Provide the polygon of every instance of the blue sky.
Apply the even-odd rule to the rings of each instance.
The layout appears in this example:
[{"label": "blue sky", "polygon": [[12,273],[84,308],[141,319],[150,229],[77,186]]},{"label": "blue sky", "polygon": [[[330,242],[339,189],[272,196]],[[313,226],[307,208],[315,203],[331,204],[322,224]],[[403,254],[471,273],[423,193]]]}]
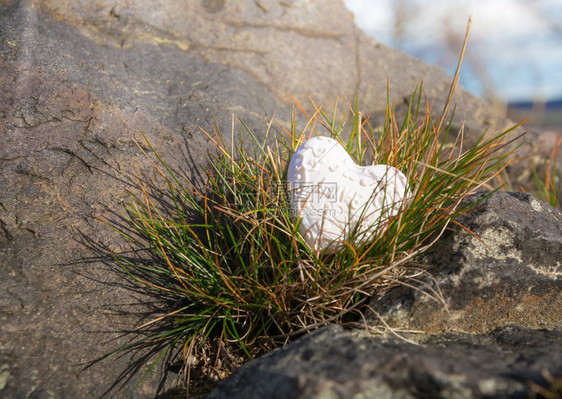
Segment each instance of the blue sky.
[{"label": "blue sky", "polygon": [[402,50],[426,61],[443,66],[450,74],[454,73],[468,18],[472,16],[471,32],[461,75],[461,83],[467,90],[484,97],[492,96],[508,101],[554,100],[562,98],[562,0],[537,0],[533,1],[513,0],[397,0],[345,0],[347,7],[354,13],[356,24],[379,41]]}]

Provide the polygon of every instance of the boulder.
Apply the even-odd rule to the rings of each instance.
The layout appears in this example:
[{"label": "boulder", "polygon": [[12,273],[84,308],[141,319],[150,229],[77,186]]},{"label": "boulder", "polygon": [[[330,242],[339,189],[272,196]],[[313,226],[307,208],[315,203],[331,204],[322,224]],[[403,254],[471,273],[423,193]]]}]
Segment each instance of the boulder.
[{"label": "boulder", "polygon": [[371,319],[375,321],[381,316],[391,327],[405,329],[417,329],[429,332],[461,331],[477,333],[512,324],[532,328],[551,328],[562,321],[562,212],[526,193],[497,192],[491,195],[482,192],[469,197],[465,201],[480,201],[477,208],[463,215],[457,220],[464,228],[456,227],[447,232],[419,262],[430,266],[422,276],[374,296],[370,305],[379,315]]},{"label": "boulder", "polygon": [[[4,0],[0,2],[0,132],[2,139],[0,153],[0,397],[97,397],[106,393],[120,397],[152,397],[161,387],[152,378],[135,387],[150,358],[134,352],[94,364],[100,358],[136,337],[124,333],[150,319],[155,299],[125,284],[108,252],[129,250],[122,239],[95,218],[117,220],[123,204],[139,180],[154,186],[156,172],[134,141],[142,131],[161,155],[188,176],[197,175],[210,143],[198,127],[209,130],[214,121],[229,136],[233,115],[241,118],[262,138],[272,116],[285,125],[290,119],[291,95],[305,105],[309,96],[328,110],[338,97],[358,98],[365,107],[364,114],[380,118],[384,110],[388,78],[391,96],[402,110],[416,84],[423,80],[429,98],[436,101],[435,110],[440,111],[451,81],[444,71],[374,41],[356,28],[343,2],[208,0],[181,2],[159,0],[115,1]],[[456,123],[466,114],[468,127],[478,134],[487,127],[494,131],[510,123],[492,112],[486,103],[460,89],[454,99],[458,105]]]},{"label": "boulder", "polygon": [[448,333],[418,336],[414,344],[393,336],[370,336],[367,332],[347,331],[340,326],[331,325],[316,331],[286,347],[273,351],[267,355],[244,365],[229,378],[218,385],[207,399],[256,399],[261,398],[292,399],[319,399],[452,398],[525,398],[544,389],[556,396],[556,377],[562,378],[562,357],[557,356],[562,349],[562,330],[533,330],[521,327],[502,327],[484,334]]}]

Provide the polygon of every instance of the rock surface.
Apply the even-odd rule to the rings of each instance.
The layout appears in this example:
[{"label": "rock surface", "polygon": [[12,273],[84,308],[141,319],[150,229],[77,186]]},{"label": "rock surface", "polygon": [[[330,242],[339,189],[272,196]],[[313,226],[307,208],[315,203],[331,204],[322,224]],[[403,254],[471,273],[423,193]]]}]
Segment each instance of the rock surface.
[{"label": "rock surface", "polygon": [[342,327],[332,325],[321,329],[285,347],[244,365],[212,392],[207,399],[256,399],[260,398],[293,399],[319,399],[452,398],[526,398],[540,386],[550,390],[550,375],[562,377],[562,357],[554,355],[562,352],[562,330],[534,330],[518,327],[503,327],[485,334],[476,335],[456,333],[423,336],[419,338],[419,345],[414,345],[396,337],[373,337],[363,333],[345,331]]},{"label": "rock surface", "polygon": [[[361,104],[368,104],[364,114],[383,113],[388,77],[392,96],[400,106],[421,79],[428,95],[439,112],[451,82],[444,71],[373,41],[357,29],[341,1],[318,2],[261,0],[257,1],[116,1],[0,0],[0,135],[0,273],[0,397],[98,397],[111,388],[110,397],[152,397],[160,387],[150,378],[133,393],[133,388],[147,360],[129,354],[91,366],[92,362],[130,340],[121,334],[146,320],[149,298],[124,287],[112,264],[99,259],[96,246],[119,252],[128,248],[95,217],[113,217],[138,179],[153,184],[155,171],[134,142],[142,131],[165,159],[189,175],[196,174],[210,143],[198,128],[210,129],[214,119],[225,133],[230,131],[232,113],[241,118],[262,137],[267,122],[275,112],[280,123],[288,121],[292,95],[305,105],[309,96],[329,110],[337,96],[359,97]],[[455,97],[458,117],[467,114],[469,128],[478,135],[485,128],[498,129],[509,123],[492,113],[485,102],[460,90]]]},{"label": "rock surface", "polygon": [[[457,221],[470,230],[457,229],[445,235],[421,262],[432,266],[424,277],[418,277],[419,283],[407,282],[414,287],[400,286],[375,297],[370,304],[393,328],[418,329],[429,332],[459,331],[470,332],[485,332],[500,326],[512,324],[534,328],[549,328],[562,322],[562,212],[526,193],[498,192],[482,200],[476,209],[462,216]],[[468,198],[471,202],[481,199],[487,195],[483,193]]]}]

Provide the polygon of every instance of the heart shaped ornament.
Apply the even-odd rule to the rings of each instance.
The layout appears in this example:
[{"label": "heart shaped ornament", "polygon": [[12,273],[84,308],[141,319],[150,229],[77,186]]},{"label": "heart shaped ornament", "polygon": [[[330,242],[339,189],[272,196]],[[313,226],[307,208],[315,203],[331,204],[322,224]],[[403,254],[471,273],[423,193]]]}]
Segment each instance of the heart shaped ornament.
[{"label": "heart shaped ornament", "polygon": [[361,166],[357,165],[346,151],[336,140],[326,137],[313,137],[298,147],[289,164],[287,179],[291,205],[291,211],[295,219],[300,218],[300,233],[313,250],[333,252],[341,248],[354,230],[358,241],[366,240],[383,227],[389,217],[396,215],[407,193],[407,180],[403,173],[393,167],[385,165]]}]

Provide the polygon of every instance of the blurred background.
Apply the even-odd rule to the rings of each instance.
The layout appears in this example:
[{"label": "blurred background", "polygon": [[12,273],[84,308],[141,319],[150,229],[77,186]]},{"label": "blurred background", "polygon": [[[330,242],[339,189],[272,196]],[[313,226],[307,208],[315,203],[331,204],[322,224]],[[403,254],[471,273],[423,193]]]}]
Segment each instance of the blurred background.
[{"label": "blurred background", "polygon": [[559,130],[562,125],[562,0],[493,0],[489,1],[477,0],[345,0],[346,7],[354,13],[356,24],[375,39],[430,63],[440,65],[453,77],[455,71],[469,16],[473,16],[468,45],[460,76],[460,84],[467,90],[488,100],[497,111],[515,121],[530,117],[527,127],[535,127],[543,131]]}]

